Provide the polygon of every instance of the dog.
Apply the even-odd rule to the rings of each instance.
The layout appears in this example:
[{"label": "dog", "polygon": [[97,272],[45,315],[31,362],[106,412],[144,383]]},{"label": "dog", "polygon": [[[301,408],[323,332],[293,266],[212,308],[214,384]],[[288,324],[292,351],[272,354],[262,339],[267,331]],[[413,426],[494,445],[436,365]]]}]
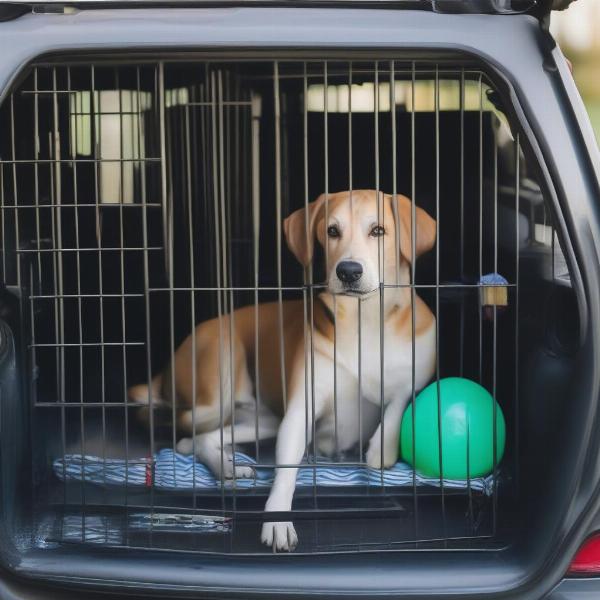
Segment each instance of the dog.
[{"label": "dog", "polygon": [[[436,238],[436,221],[402,194],[393,197],[370,189],[324,194],[284,219],[284,232],[289,249],[306,269],[312,264],[317,241],[323,247],[325,256],[326,289],[313,300],[307,327],[304,300],[266,303],[237,309],[230,314],[201,323],[179,347],[167,368],[147,385],[135,386],[128,391],[131,400],[156,406],[176,403],[178,432],[184,435],[176,447],[181,453],[193,453],[221,479],[253,477],[253,468],[234,462],[232,444],[277,437],[275,478],[264,511],[290,512],[298,467],[309,444],[314,444],[320,454],[330,455],[366,446],[366,463],[373,468],[391,467],[397,460],[401,418],[414,389],[421,389],[435,371],[435,317],[410,286],[410,262],[434,246]],[[260,540],[275,551],[293,551],[299,541],[292,522],[264,522]],[[261,399],[256,426],[256,396]]]}]

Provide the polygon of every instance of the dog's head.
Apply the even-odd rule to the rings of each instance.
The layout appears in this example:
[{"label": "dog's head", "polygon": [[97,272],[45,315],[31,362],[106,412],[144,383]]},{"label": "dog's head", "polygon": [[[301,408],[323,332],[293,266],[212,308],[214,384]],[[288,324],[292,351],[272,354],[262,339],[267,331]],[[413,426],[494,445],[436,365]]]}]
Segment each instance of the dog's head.
[{"label": "dog's head", "polygon": [[[409,199],[401,195],[393,196],[371,190],[355,190],[321,195],[307,206],[296,211],[284,220],[284,228],[288,246],[302,265],[308,266],[313,259],[315,238],[325,249],[327,279],[329,292],[360,296],[374,292],[381,282],[395,282],[399,268],[433,247],[436,239],[436,222],[423,210],[413,205]],[[414,227],[412,222],[413,210],[415,219]],[[415,233],[414,245],[412,238],[413,229]]]}]

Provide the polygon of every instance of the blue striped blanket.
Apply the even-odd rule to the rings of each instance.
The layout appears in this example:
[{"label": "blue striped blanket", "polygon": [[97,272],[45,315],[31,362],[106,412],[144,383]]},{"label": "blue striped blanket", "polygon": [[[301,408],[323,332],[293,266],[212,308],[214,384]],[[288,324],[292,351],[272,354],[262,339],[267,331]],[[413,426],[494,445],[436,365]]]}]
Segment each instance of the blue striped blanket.
[{"label": "blue striped blanket", "polygon": [[[194,460],[193,456],[179,454],[170,449],[161,449],[153,458],[143,458],[127,460],[77,454],[69,454],[55,460],[53,466],[55,474],[61,481],[82,482],[106,486],[151,487],[164,490],[221,490],[221,484],[206,466]],[[319,458],[320,467],[308,466],[299,468],[296,486],[335,486],[344,487],[365,486],[380,487],[382,483],[382,470],[362,466],[347,467]],[[425,477],[417,473],[406,463],[398,462],[391,468],[383,470],[383,486],[413,486],[413,478],[417,485],[440,486],[439,478]],[[493,474],[468,481],[444,479],[444,488],[470,490],[489,495],[493,492]],[[229,487],[235,485],[236,489],[269,488],[273,481],[273,469],[260,467],[255,469],[255,477],[226,482]],[[252,465],[256,462],[244,453],[236,452],[236,463]]]}]

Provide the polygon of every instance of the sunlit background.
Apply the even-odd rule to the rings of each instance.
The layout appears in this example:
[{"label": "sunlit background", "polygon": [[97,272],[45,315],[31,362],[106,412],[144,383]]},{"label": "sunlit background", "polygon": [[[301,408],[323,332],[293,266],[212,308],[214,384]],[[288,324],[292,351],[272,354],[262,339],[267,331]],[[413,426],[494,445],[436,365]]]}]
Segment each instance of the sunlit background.
[{"label": "sunlit background", "polygon": [[576,0],[568,10],[553,13],[551,30],[566,55],[572,63],[574,68],[574,76],[587,108],[595,130],[597,138],[600,142],[600,0]]}]

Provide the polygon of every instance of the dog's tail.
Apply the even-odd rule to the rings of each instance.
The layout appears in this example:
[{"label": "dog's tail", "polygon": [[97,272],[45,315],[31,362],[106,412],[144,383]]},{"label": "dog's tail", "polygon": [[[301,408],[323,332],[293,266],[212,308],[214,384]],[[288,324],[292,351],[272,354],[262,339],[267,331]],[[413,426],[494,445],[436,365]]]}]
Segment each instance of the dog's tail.
[{"label": "dog's tail", "polygon": [[167,401],[162,398],[162,381],[163,377],[161,373],[152,379],[150,386],[146,384],[141,384],[133,386],[128,389],[128,396],[130,401],[141,406],[149,406],[151,403],[153,407],[161,407],[170,405]]}]

